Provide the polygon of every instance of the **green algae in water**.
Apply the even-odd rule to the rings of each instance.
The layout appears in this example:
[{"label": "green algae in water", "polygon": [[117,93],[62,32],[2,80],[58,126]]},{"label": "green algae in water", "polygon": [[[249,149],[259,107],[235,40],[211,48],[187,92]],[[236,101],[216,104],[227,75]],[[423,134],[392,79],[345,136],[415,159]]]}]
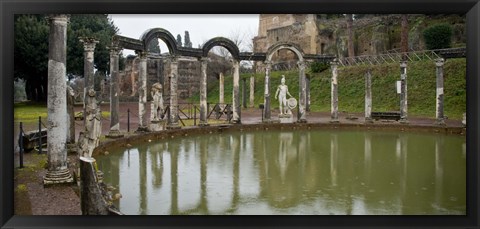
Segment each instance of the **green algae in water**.
[{"label": "green algae in water", "polygon": [[310,214],[329,215],[466,215],[466,164],[465,137],[440,134],[318,130],[306,131],[268,131],[215,134],[171,139],[134,146],[130,149],[123,149],[97,158],[99,167],[104,173],[104,181],[116,187],[123,197],[115,203],[124,214],[139,215],[217,214],[282,215]]}]

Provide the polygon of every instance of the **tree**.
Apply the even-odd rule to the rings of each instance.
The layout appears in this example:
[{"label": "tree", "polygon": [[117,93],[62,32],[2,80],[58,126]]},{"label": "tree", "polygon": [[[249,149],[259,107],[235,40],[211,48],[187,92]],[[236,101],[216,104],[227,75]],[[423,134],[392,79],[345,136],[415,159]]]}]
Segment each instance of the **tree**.
[{"label": "tree", "polygon": [[180,34],[177,34],[177,38],[176,39],[177,45],[178,47],[182,47],[182,39]]},{"label": "tree", "polygon": [[14,34],[14,79],[25,79],[25,90],[27,94],[27,99],[38,101],[46,101],[47,78],[48,72],[48,42],[49,26],[43,15],[15,15]]},{"label": "tree", "polygon": [[[45,16],[47,15],[15,15],[14,32],[14,70],[15,78],[20,78],[26,80],[26,90],[28,99],[38,101],[46,101],[47,96],[48,56],[48,48],[49,26]],[[118,32],[118,29],[113,23],[106,14],[90,15],[84,15],[71,15],[67,30],[67,75],[71,78],[78,76],[83,76],[84,65],[84,52],[83,45],[79,40],[80,37],[93,37],[100,41],[95,47],[94,65],[97,70],[103,72],[108,72],[110,56],[107,47],[111,45],[111,37]]]},{"label": "tree", "polygon": [[[404,53],[408,52],[409,48],[408,50],[408,15],[406,14],[402,14],[401,27],[401,52]],[[402,55],[402,60],[406,60],[406,55]]]},{"label": "tree", "polygon": [[152,53],[156,53],[160,54],[161,52],[159,44],[158,39],[152,39],[149,43],[147,49],[148,52]]},{"label": "tree", "polygon": [[187,31],[185,31],[184,40],[184,47],[191,48],[192,48],[192,42],[190,41],[189,32]]},{"label": "tree", "polygon": [[352,29],[353,23],[353,14],[346,14],[347,30],[348,54],[349,57],[352,58],[355,56],[354,48],[353,33]]},{"label": "tree", "polygon": [[429,27],[424,30],[423,34],[425,42],[427,49],[431,50],[434,49],[440,49],[452,47],[451,46],[452,29],[450,25],[446,24],[437,24]]}]

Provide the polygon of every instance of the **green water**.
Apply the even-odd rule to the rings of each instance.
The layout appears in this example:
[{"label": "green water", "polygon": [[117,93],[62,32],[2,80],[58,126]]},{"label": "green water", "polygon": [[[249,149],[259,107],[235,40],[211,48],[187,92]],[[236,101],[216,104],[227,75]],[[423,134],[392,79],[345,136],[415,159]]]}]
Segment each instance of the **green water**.
[{"label": "green water", "polygon": [[385,215],[466,214],[466,166],[465,137],[435,134],[318,130],[313,131],[281,131],[226,133],[177,138],[135,146],[128,150],[123,149],[97,158],[98,167],[104,172],[104,180],[118,189],[123,197],[114,203],[123,213],[135,215],[141,214],[156,215],[183,214],[246,214],[261,215],[270,214],[371,215]]}]

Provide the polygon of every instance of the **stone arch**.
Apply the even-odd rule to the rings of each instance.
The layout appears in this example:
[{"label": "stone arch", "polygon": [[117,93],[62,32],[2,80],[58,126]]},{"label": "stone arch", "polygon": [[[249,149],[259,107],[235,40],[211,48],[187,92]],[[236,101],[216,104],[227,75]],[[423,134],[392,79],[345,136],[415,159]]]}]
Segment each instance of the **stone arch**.
[{"label": "stone arch", "polygon": [[239,60],[240,60],[240,52],[238,47],[234,42],[227,38],[221,37],[216,37],[209,40],[203,45],[202,50],[202,56],[207,57],[209,51],[215,46],[220,46],[225,48],[230,52],[234,59]]},{"label": "stone arch", "polygon": [[285,42],[281,42],[273,45],[268,48],[266,56],[266,61],[271,61],[271,59],[274,53],[275,53],[279,50],[284,49],[288,49],[292,51],[296,54],[299,59],[299,61],[304,61],[304,53],[302,49],[297,45],[293,43]]},{"label": "stone arch", "polygon": [[178,49],[176,41],[172,34],[169,31],[162,28],[153,28],[148,30],[147,30],[141,35],[140,39],[143,43],[145,50],[149,42],[153,39],[158,38],[165,42],[169,50],[170,54],[174,54],[178,53]]}]

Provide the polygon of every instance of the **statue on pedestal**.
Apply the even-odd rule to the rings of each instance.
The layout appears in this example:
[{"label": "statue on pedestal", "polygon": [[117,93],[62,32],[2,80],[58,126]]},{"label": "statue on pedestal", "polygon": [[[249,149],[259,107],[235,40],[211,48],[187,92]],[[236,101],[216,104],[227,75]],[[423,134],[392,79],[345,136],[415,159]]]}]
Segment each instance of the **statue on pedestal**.
[{"label": "statue on pedestal", "polygon": [[156,83],[152,85],[151,94],[151,95],[153,99],[151,105],[151,121],[153,122],[157,122],[161,120],[159,119],[163,119],[163,113],[164,109],[162,91],[162,86],[160,83]]},{"label": "statue on pedestal", "polygon": [[285,115],[291,115],[291,110],[287,104],[287,95],[291,96],[289,97],[294,97],[289,93],[288,88],[288,87],[289,86],[285,85],[285,76],[283,75],[282,74],[281,85],[278,86],[275,94],[275,98],[276,100],[278,96],[279,104],[280,116]]}]

